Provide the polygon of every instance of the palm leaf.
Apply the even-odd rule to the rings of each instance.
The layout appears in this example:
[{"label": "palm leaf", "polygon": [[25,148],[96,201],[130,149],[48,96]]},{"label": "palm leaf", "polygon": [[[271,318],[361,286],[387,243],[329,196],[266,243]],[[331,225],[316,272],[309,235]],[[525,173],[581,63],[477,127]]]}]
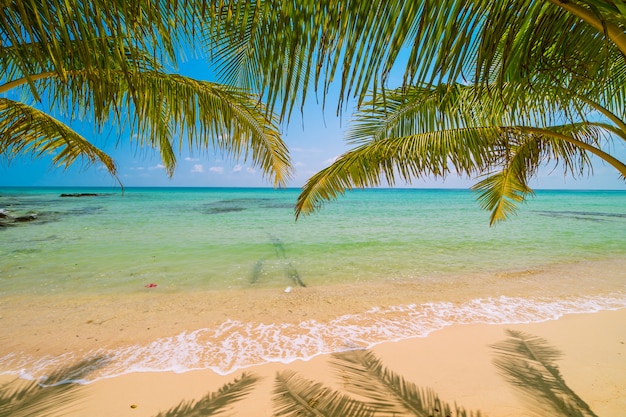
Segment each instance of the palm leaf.
[{"label": "palm leaf", "polygon": [[392,137],[366,143],[342,155],[328,167],[313,175],[303,187],[295,206],[296,217],[313,212],[321,207],[323,202],[336,198],[348,189],[379,186],[385,182],[389,185],[394,185],[397,176],[408,183],[413,179],[427,176],[444,177],[453,172],[460,174],[472,175],[478,173],[487,166],[493,157],[493,150],[497,144],[497,140],[502,131],[498,128],[475,128],[438,131],[403,137]]},{"label": "palm leaf", "polygon": [[562,356],[561,352],[548,344],[547,340],[518,331],[507,330],[508,339],[492,346],[495,352],[494,364],[502,373],[505,379],[510,383],[527,398],[540,415],[591,417],[596,416],[585,402],[573,391],[566,384],[555,362]]},{"label": "palm leaf", "polygon": [[235,158],[248,158],[278,185],[284,184],[291,174],[290,159],[287,148],[280,136],[276,122],[259,103],[257,98],[248,94],[243,90],[158,71],[142,71],[138,80],[133,80],[132,85],[122,71],[114,70],[100,71],[96,74],[78,67],[67,74],[63,80],[54,73],[45,73],[33,82],[36,90],[50,95],[46,98],[57,110],[68,117],[81,119],[92,116],[99,131],[111,119],[122,126],[128,122],[131,133],[137,133],[139,146],[149,146],[158,149],[169,174],[173,173],[176,163],[176,151],[181,149],[185,142],[177,139],[182,136],[188,136],[187,146],[191,149],[205,150],[212,149],[230,154]]},{"label": "palm leaf", "polygon": [[[123,62],[127,46],[132,45],[141,50],[150,51],[154,57],[160,60],[164,58],[176,60],[178,48],[191,40],[207,11],[203,2],[190,1],[178,2],[156,2],[149,0],[138,0],[131,2],[120,0],[24,0],[19,2],[7,2],[0,17],[0,38],[2,46],[14,46],[38,43],[44,45],[45,49],[35,50],[29,60],[35,59],[45,63],[53,62],[55,71],[60,77],[67,71],[64,46],[72,40],[83,40],[82,48],[75,50],[75,59],[83,63],[87,69],[98,70],[103,69],[98,58],[105,52],[117,56],[119,61]],[[128,62],[123,71],[129,74],[139,68]],[[118,42],[112,45],[106,40],[107,36],[117,38]]]},{"label": "palm leaf", "polygon": [[[626,165],[601,149],[612,141],[611,133],[621,132],[624,125],[616,115],[605,109],[614,124],[573,119],[604,108],[588,99],[565,98],[569,91],[558,87],[547,88],[540,94],[530,94],[519,84],[507,83],[500,89],[492,89],[488,86],[452,83],[433,86],[409,86],[387,92],[385,97],[372,98],[356,114],[347,138],[348,142],[357,146],[340,157],[330,166],[311,177],[304,187],[296,205],[296,217],[317,210],[324,201],[336,198],[346,190],[358,187],[371,187],[383,184],[394,185],[397,176],[409,183],[412,179],[429,176],[444,177],[452,172],[469,176],[491,174],[473,187],[479,193],[479,200],[484,208],[492,212],[491,223],[503,220],[515,212],[515,206],[533,191],[526,184],[542,165],[553,162],[564,167],[566,173],[581,175],[592,168],[588,152],[596,155],[616,168],[623,176],[626,172]],[[555,124],[564,119],[570,123]]]},{"label": "palm leaf", "polygon": [[248,395],[259,378],[251,374],[243,373],[240,377],[231,382],[226,384],[216,392],[208,393],[206,396],[195,402],[184,402],[166,412],[159,413],[156,417],[201,417],[206,416],[219,415],[229,410],[228,408],[235,402],[239,401],[243,398]]},{"label": "palm leaf", "polygon": [[34,157],[39,157],[46,154],[51,155],[53,164],[66,168],[80,158],[86,159],[90,165],[100,161],[112,176],[116,178],[116,165],[109,156],[64,124],[48,115],[28,105],[3,98],[0,98],[0,154],[10,159],[23,155],[30,155]]},{"label": "palm leaf", "polygon": [[340,416],[365,417],[374,415],[374,410],[363,403],[355,400],[339,392],[324,386],[320,383],[314,383],[298,376],[295,372],[287,370],[277,373],[274,391],[275,416],[292,416],[329,417]]}]

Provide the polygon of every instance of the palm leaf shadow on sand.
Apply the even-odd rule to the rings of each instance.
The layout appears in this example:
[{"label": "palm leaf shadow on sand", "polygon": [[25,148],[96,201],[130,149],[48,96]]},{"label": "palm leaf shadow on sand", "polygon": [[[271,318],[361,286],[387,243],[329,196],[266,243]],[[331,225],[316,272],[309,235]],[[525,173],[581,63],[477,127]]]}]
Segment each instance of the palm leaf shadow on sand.
[{"label": "palm leaf shadow on sand", "polygon": [[288,417],[315,416],[399,416],[438,417],[481,417],[480,412],[471,413],[456,405],[452,406],[444,402],[430,389],[421,389],[383,366],[381,361],[371,352],[363,350],[354,350],[333,355],[333,365],[346,391],[363,399],[357,400],[345,394],[299,377],[294,372],[286,371],[277,374],[274,393],[275,415]]},{"label": "palm leaf shadow on sand", "polygon": [[[385,367],[372,352],[365,350],[353,350],[333,355],[332,363],[345,391],[360,399],[355,399],[346,394],[302,378],[288,370],[277,374],[274,392],[275,415],[291,417],[312,416],[406,416],[431,417],[481,417],[481,411],[470,412],[457,405],[452,406],[442,401],[432,389],[420,388]],[[508,339],[491,346],[497,354],[493,362],[509,383],[522,392],[537,415],[572,417],[597,417],[585,402],[567,386],[555,362],[561,356],[560,352],[541,338],[516,331],[507,330]]]},{"label": "palm leaf shadow on sand", "polygon": [[219,415],[230,410],[230,406],[244,397],[249,394],[259,378],[253,374],[243,373],[240,377],[224,385],[216,392],[211,392],[197,401],[183,401],[177,406],[163,413],[159,413],[156,417],[199,417]]},{"label": "palm leaf shadow on sand", "polygon": [[287,370],[278,373],[275,380],[274,397],[274,416],[296,416],[300,417],[307,416],[315,417],[328,416],[370,417],[375,415],[375,410],[363,402],[351,398],[347,395],[318,383],[300,377],[293,371]]},{"label": "palm leaf shadow on sand", "polygon": [[421,388],[385,367],[381,361],[372,352],[365,350],[354,350],[333,355],[333,364],[346,390],[354,394],[368,399],[368,403],[375,408],[378,416],[388,416],[409,415],[423,417],[455,416],[462,417],[481,417],[481,412],[469,412],[455,404],[453,406],[441,400],[433,390],[428,388]]},{"label": "palm leaf shadow on sand", "polygon": [[548,344],[547,340],[519,331],[507,330],[508,339],[492,346],[496,353],[493,363],[500,371],[506,380],[518,390],[528,402],[531,407],[540,415],[576,417],[598,417],[587,404],[572,390],[567,386],[555,362],[562,356],[561,352]]},{"label": "palm leaf shadow on sand", "polygon": [[79,362],[69,367],[60,368],[44,379],[27,382],[20,379],[16,379],[0,386],[0,417],[46,416],[53,412],[58,413],[62,408],[64,404],[68,404],[78,396],[80,385],[71,381],[78,381],[100,368],[104,367],[109,361],[106,357],[93,357]]}]

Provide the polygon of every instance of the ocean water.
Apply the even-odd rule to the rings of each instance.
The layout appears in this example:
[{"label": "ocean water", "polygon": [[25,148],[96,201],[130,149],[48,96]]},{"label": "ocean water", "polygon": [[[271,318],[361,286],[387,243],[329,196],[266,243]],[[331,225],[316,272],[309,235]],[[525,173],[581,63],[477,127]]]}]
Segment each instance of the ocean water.
[{"label": "ocean water", "polygon": [[[0,219],[0,299],[46,296],[103,297],[143,293],[152,283],[158,291],[182,295],[208,291],[247,291],[251,289],[324,288],[339,286],[405,283],[424,286],[419,302],[383,306],[321,322],[313,319],[296,323],[226,320],[218,326],[197,328],[143,345],[131,344],[105,353],[117,362],[102,377],[133,371],[156,371],[210,368],[222,373],[272,360],[289,361],[356,346],[368,346],[388,340],[426,336],[429,332],[453,323],[509,323],[548,320],[568,314],[626,307],[626,283],[623,272],[626,261],[626,191],[538,191],[511,220],[489,228],[489,213],[481,210],[469,190],[397,189],[358,190],[324,206],[320,212],[295,221],[293,209],[299,190],[208,188],[127,188],[123,194],[119,189],[0,188],[0,210],[12,217],[37,215],[32,222],[16,222]],[[0,372],[36,375],[38,370],[62,362],[55,356],[44,360],[22,352],[4,352],[0,354]],[[88,197],[60,197],[64,193],[98,193]],[[520,288],[519,293],[507,293],[513,282]],[[475,298],[464,287],[479,287]],[[459,293],[450,292],[450,287],[459,287]]]}]

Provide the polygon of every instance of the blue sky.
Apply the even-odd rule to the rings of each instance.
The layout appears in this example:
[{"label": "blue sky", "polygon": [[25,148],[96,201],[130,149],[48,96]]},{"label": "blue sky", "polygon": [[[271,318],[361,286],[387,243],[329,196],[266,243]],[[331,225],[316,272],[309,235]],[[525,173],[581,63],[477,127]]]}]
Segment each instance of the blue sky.
[{"label": "blue sky", "polygon": [[[246,161],[234,161],[227,156],[210,153],[194,154],[184,151],[178,155],[178,166],[172,178],[166,175],[157,152],[150,149],[138,149],[131,143],[127,132],[118,137],[115,125],[110,130],[97,136],[87,121],[80,123],[63,120],[112,156],[118,164],[119,176],[125,186],[259,187],[269,187],[273,184],[263,177],[259,170]],[[289,147],[296,172],[294,178],[288,183],[289,187],[301,187],[311,175],[328,165],[338,156],[348,149],[343,138],[350,116],[349,112],[340,117],[335,114],[336,98],[331,95],[325,110],[312,97],[306,105],[303,117],[296,109],[289,125],[283,129],[284,139]],[[0,161],[0,186],[117,186],[116,181],[99,165],[85,167],[77,164],[66,170],[52,167],[49,158],[34,159],[25,157],[8,162],[4,160]],[[560,189],[611,189],[626,190],[626,184],[612,167],[599,162],[594,165],[594,176],[576,179],[570,176],[565,177],[561,169],[544,168],[531,185],[535,188]],[[410,185],[402,183],[395,185],[400,187],[467,188],[476,181],[450,176],[444,180],[416,180]],[[193,78],[210,79],[206,63],[200,60],[192,60],[181,66],[180,72]],[[622,146],[616,150],[616,156],[626,161],[626,147]]]}]

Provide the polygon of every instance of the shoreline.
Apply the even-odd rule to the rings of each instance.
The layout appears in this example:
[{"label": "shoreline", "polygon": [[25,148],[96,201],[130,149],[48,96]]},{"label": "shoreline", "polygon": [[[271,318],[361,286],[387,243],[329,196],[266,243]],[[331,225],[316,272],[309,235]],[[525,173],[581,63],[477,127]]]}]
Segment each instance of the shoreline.
[{"label": "shoreline", "polygon": [[279,288],[255,288],[185,293],[168,292],[159,287],[127,294],[76,295],[72,294],[5,296],[0,300],[0,322],[4,328],[0,340],[0,372],[37,378],[73,360],[96,356],[112,358],[111,364],[101,369],[92,379],[106,378],[132,371],[184,371],[192,369],[210,369],[223,374],[261,363],[276,361],[289,362],[353,348],[368,348],[388,341],[422,337],[452,325],[467,323],[488,323],[495,324],[541,322],[573,313],[585,313],[626,308],[626,260],[606,262],[587,262],[544,271],[537,270],[472,278],[436,280],[432,283],[397,281],[375,283],[295,288],[288,293]]},{"label": "shoreline", "polygon": [[[442,400],[452,404],[456,403],[468,411],[480,411],[488,416],[519,417],[532,415],[539,403],[525,400],[503,378],[492,362],[494,354],[492,346],[507,338],[505,330],[512,329],[543,338],[551,346],[562,352],[562,357],[555,362],[568,386],[589,405],[597,415],[617,415],[626,408],[626,338],[626,308],[618,310],[583,314],[570,314],[555,320],[525,324],[458,324],[436,331],[425,337],[381,343],[370,350],[390,369],[421,388],[431,388]],[[165,372],[138,372],[77,386],[77,396],[60,410],[52,415],[74,417],[89,415],[93,417],[150,417],[169,410],[185,401],[194,401],[232,381],[243,373],[239,371],[226,375],[220,375],[210,370],[201,370],[181,373]],[[248,396],[234,404],[232,411],[233,415],[273,416],[272,395],[276,373],[290,370],[311,381],[321,382],[335,390],[343,390],[345,382],[332,364],[333,355],[320,355],[308,361],[295,361],[289,364],[271,363],[249,367],[243,371],[260,377]],[[11,378],[0,375],[0,382],[7,382]]]}]

